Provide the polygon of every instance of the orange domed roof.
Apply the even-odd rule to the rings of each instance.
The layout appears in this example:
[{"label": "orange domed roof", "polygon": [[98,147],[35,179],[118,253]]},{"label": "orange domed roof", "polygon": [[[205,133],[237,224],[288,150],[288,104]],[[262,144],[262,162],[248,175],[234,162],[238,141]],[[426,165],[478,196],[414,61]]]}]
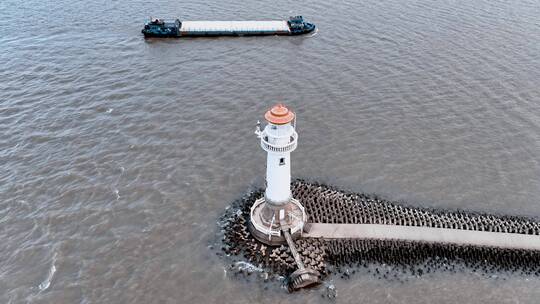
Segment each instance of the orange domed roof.
[{"label": "orange domed roof", "polygon": [[289,123],[294,120],[295,116],[294,112],[288,109],[287,107],[280,103],[274,106],[269,110],[265,113],[265,118],[269,123],[280,125]]}]

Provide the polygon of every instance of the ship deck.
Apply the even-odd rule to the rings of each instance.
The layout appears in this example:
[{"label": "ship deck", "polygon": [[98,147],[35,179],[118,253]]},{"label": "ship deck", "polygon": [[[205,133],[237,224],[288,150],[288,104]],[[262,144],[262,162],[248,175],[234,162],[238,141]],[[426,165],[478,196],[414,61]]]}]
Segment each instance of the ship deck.
[{"label": "ship deck", "polygon": [[251,33],[289,33],[290,31],[287,21],[183,21],[180,30],[181,34],[188,34],[195,33],[193,34],[204,33],[218,34],[237,33],[239,34],[244,33],[248,34]]}]

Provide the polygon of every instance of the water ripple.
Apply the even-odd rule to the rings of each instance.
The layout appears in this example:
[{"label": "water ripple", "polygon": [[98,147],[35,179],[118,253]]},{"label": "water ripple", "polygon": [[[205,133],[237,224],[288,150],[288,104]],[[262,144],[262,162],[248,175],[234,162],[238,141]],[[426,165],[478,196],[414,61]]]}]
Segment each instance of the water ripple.
[{"label": "water ripple", "polygon": [[[463,208],[486,212],[540,216],[536,202],[540,194],[540,88],[537,83],[540,78],[540,8],[535,1],[380,1],[316,0],[309,3],[282,1],[184,3],[176,1],[22,1],[0,1],[0,28],[10,35],[0,35],[0,164],[0,257],[0,302],[139,303],[162,302],[265,302],[268,291],[222,279],[222,264],[207,247],[217,217],[226,205],[252,186],[264,185],[264,156],[252,134],[254,123],[273,102],[284,101],[298,113],[299,148],[293,155],[293,175],[315,179],[355,190],[382,194],[390,198],[428,207]],[[342,302],[352,302],[360,296],[371,303],[390,295],[402,302],[418,301],[417,288],[425,290],[425,302],[451,303],[473,298],[483,301],[512,298],[522,302],[534,302],[538,295],[538,282],[510,279],[496,284],[453,278],[437,278],[396,287],[361,277],[354,286],[336,282]],[[259,37],[162,40],[141,38],[141,21],[149,16],[179,16],[186,19],[279,19],[299,12],[320,26],[314,37]],[[320,302],[320,294],[307,292],[298,297],[272,292],[272,301]],[[441,285],[449,292],[434,292]]]}]

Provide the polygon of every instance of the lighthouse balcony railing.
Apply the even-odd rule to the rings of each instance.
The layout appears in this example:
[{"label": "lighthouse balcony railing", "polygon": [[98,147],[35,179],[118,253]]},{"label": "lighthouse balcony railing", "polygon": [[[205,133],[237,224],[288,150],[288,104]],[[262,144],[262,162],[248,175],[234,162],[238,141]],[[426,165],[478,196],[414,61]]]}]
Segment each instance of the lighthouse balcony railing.
[{"label": "lighthouse balcony railing", "polygon": [[267,138],[264,133],[260,135],[261,143],[261,147],[265,150],[271,152],[290,152],[295,150],[297,146],[297,140],[298,136],[296,132],[294,132],[289,141],[287,144],[282,144],[278,145],[269,143],[267,140]]}]

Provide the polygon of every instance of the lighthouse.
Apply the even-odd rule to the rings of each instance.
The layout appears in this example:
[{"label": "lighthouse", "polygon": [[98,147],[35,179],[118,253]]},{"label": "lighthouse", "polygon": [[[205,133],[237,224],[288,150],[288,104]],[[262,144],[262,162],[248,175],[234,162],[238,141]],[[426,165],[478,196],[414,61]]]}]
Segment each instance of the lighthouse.
[{"label": "lighthouse", "polygon": [[277,245],[286,243],[285,232],[293,238],[300,237],[307,218],[305,211],[301,203],[292,196],[290,185],[291,181],[291,154],[297,147],[298,134],[295,129],[296,125],[296,117],[294,112],[282,104],[277,104],[267,111],[264,116],[267,124],[262,131],[259,124],[255,132],[260,141],[261,148],[267,152],[266,167],[266,187],[264,196],[256,200],[250,211],[250,230],[253,236],[260,241],[269,245]]}]

